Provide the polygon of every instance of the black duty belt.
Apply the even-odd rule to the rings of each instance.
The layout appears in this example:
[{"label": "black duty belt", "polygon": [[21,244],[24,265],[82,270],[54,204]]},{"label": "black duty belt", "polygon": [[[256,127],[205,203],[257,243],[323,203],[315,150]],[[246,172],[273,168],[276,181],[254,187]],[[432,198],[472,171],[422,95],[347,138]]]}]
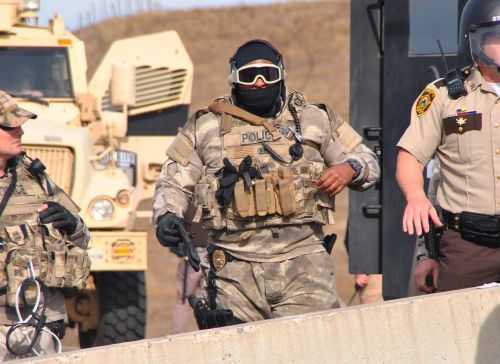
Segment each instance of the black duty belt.
[{"label": "black duty belt", "polygon": [[462,239],[467,240],[479,245],[495,248],[500,248],[500,216],[496,215],[490,215],[468,212],[454,213],[444,210],[443,211],[443,218],[446,228],[460,232]]}]

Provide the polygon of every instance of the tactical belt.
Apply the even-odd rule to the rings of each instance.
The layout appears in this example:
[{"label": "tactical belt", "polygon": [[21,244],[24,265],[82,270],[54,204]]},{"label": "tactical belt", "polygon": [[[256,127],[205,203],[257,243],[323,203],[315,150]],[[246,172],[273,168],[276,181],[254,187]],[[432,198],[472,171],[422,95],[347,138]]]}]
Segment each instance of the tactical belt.
[{"label": "tactical belt", "polygon": [[445,228],[460,232],[462,239],[475,243],[475,244],[492,248],[500,248],[500,216],[496,215],[490,215],[468,212],[454,213],[444,210],[443,211],[443,219],[445,224]]}]

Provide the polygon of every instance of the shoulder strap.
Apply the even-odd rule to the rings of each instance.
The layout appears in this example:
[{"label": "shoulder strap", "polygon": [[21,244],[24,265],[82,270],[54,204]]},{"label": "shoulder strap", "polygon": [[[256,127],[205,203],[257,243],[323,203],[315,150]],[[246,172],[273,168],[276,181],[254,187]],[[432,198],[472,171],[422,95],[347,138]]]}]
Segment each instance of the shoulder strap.
[{"label": "shoulder strap", "polygon": [[[304,96],[298,91],[292,90],[289,95],[289,103],[288,107],[295,122],[296,117],[299,121],[301,118],[302,110],[306,107],[307,103]],[[307,145],[319,151],[320,149],[320,145],[309,139],[304,139],[303,144]],[[293,116],[295,112],[296,116]]]},{"label": "shoulder strap", "polygon": [[223,113],[238,117],[248,122],[253,125],[260,126],[264,126],[268,130],[271,135],[273,141],[277,140],[281,138],[279,131],[270,123],[265,119],[258,116],[250,113],[232,104],[219,102],[216,102],[208,106],[209,110],[215,113]]},{"label": "shoulder strap", "polygon": [[17,182],[17,172],[15,166],[12,170],[12,178],[10,183],[4,195],[0,204],[0,216],[1,216],[5,208],[8,201],[13,193],[15,186]]},{"label": "shoulder strap", "polygon": [[[24,152],[22,152],[20,162],[21,164],[29,174],[37,180],[39,184],[42,188],[46,192],[48,196],[54,196],[54,192],[53,188],[45,171],[46,167],[40,159],[36,158],[34,159],[30,157]],[[25,158],[31,162],[28,164]],[[43,180],[45,180],[45,185],[44,187]]]}]

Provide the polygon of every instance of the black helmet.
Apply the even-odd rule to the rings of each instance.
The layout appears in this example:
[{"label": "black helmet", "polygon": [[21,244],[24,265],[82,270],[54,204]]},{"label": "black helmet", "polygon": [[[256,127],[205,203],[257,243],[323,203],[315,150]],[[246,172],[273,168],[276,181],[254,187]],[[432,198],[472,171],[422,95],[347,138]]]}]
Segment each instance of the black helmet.
[{"label": "black helmet", "polygon": [[[479,56],[483,60],[484,53],[481,52],[482,43],[487,36],[493,34],[500,33],[500,0],[469,0],[464,8],[461,16],[459,36],[459,52],[467,57],[474,62]],[[493,61],[486,56],[486,63]]]}]

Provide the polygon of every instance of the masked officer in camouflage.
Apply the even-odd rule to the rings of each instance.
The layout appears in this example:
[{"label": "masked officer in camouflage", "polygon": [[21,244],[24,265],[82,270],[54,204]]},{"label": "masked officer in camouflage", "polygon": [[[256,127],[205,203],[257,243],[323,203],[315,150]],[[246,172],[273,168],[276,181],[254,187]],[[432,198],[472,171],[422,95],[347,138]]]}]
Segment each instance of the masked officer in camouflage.
[{"label": "masked officer in camouflage", "polygon": [[[459,50],[463,54],[471,57],[471,66],[463,70],[464,92],[460,92],[460,83],[440,79],[427,86],[413,106],[410,125],[398,144],[400,148],[397,165],[397,180],[407,200],[403,221],[403,230],[411,234],[429,232],[429,220],[445,231],[440,243],[440,253],[434,252],[429,260],[425,253],[419,253],[419,261],[414,274],[416,288],[426,292],[451,290],[470,287],[500,280],[500,63],[500,2],[496,0],[470,0],[466,5],[461,16]],[[441,173],[437,194],[437,202],[443,210],[442,221],[423,190],[422,170],[435,152],[440,163]],[[424,280],[430,274],[433,278],[432,284],[427,285]]]},{"label": "masked officer in camouflage", "polygon": [[368,188],[378,180],[379,170],[376,156],[361,143],[362,138],[334,112],[325,105],[307,103],[299,92],[287,92],[285,85],[285,70],[281,54],[268,42],[254,39],[241,46],[230,60],[231,70],[229,80],[233,90],[230,95],[219,98],[206,109],[196,112],[185,125],[167,151],[168,158],[161,171],[154,198],[154,218],[160,243],[167,246],[178,244],[185,229],[183,221],[189,204],[194,204],[197,209],[193,221],[201,221],[209,230],[209,266],[207,284],[208,308],[231,314],[215,319],[208,318],[206,328],[238,322],[247,322],[340,307],[333,276],[333,263],[324,246],[322,225],[333,223],[334,197],[347,186],[360,191]]},{"label": "masked officer in camouflage", "polygon": [[[51,253],[55,258],[56,264],[48,257],[43,255],[44,250],[63,246],[58,243],[75,244],[75,249],[86,248],[89,240],[88,229],[77,214],[78,208],[62,190],[50,180],[43,170],[43,165],[37,160],[33,161],[21,151],[21,139],[23,132],[21,125],[29,119],[37,118],[35,114],[20,108],[10,96],[0,90],[0,259],[1,263],[0,280],[0,361],[8,360],[38,354],[48,354],[57,352],[56,336],[62,337],[64,333],[65,304],[63,295],[60,289],[50,287],[54,285],[54,276],[67,280],[83,272],[81,264],[89,266],[89,261],[75,260],[73,265],[64,266],[64,255],[76,257],[72,253],[54,248]],[[33,309],[33,290],[35,283],[28,280],[21,284],[29,273],[31,265],[36,276],[42,272],[48,288],[39,282],[41,291],[37,295],[41,300],[35,315],[25,324],[20,324],[14,306],[21,306],[21,315],[25,320]],[[63,269],[56,274],[53,269]],[[81,278],[86,279],[87,271]],[[72,271],[72,276],[68,274],[68,269]]]}]

